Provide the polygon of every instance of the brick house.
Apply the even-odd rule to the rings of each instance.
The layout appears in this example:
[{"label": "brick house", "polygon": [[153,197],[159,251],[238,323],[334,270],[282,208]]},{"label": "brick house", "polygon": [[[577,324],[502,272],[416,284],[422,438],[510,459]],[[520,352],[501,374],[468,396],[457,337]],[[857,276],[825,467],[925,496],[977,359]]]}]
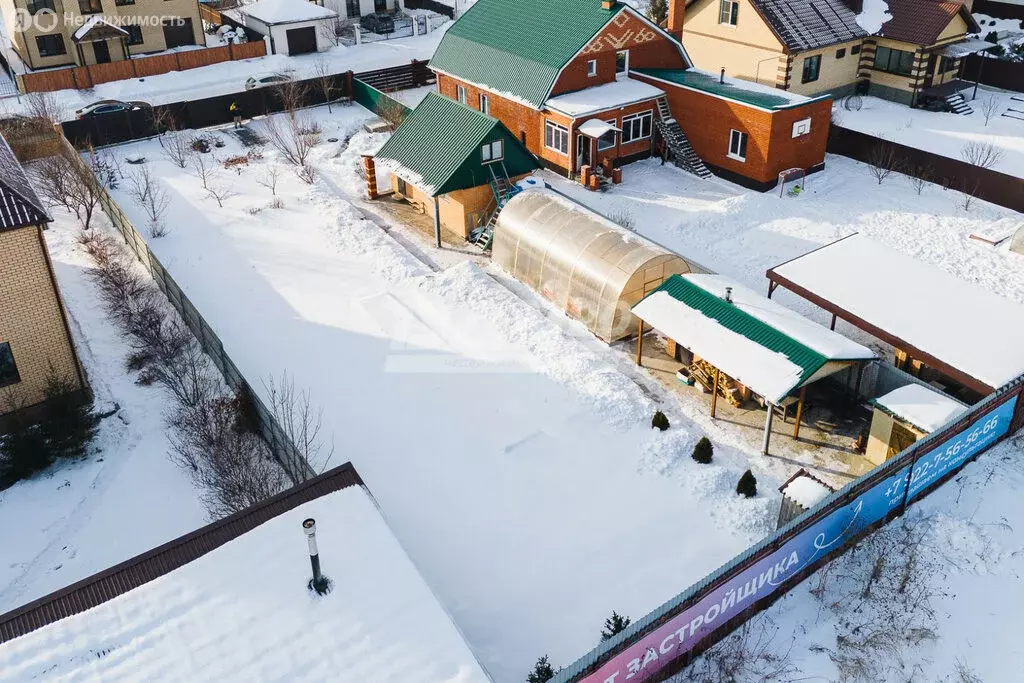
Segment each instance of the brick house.
[{"label": "brick house", "polygon": [[612,168],[662,152],[686,170],[705,177],[709,170],[746,186],[764,190],[775,186],[779,172],[793,167],[812,171],[823,167],[831,101],[826,97],[814,99],[696,70],[680,40],[669,31],[681,29],[684,0],[670,0],[669,30],[659,27],[631,7],[608,0],[479,0],[448,29],[429,65],[437,75],[439,93],[498,119],[547,167],[592,185],[591,174],[607,183]]},{"label": "brick house", "polygon": [[[83,66],[129,59],[134,55],[157,52],[186,45],[206,45],[197,0],[0,0],[0,6],[13,49],[27,68],[32,70],[63,66]],[[31,22],[26,24],[17,21],[19,15],[31,17]]]},{"label": "brick house", "polygon": [[43,404],[46,381],[51,370],[85,390],[86,384],[77,356],[42,232],[44,225],[50,220],[7,142],[0,136],[0,430],[5,426],[4,416],[14,409],[34,410]]}]

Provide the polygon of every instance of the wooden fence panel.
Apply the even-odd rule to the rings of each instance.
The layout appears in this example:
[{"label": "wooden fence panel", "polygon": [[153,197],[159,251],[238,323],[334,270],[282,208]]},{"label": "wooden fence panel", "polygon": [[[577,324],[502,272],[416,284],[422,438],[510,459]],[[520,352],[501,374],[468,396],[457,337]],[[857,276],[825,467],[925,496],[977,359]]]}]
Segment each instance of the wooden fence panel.
[{"label": "wooden fence panel", "polygon": [[260,57],[266,55],[266,45],[264,41],[252,41],[232,46],[233,56],[235,60]]},{"label": "wooden fence panel", "polygon": [[181,70],[197,68],[230,60],[231,56],[227,47],[221,46],[222,47],[209,48],[201,50],[191,50],[178,53],[178,60]]},{"label": "wooden fence panel", "polygon": [[[25,93],[38,92],[47,92],[65,89],[74,89],[78,87],[74,77],[72,69],[59,69],[47,71],[27,73],[19,77]],[[83,86],[88,85],[83,82]]]},{"label": "wooden fence panel", "polygon": [[158,55],[136,58],[132,60],[135,64],[135,72],[138,77],[146,77],[170,72],[177,69],[176,57],[172,54],[165,55]]},{"label": "wooden fence panel", "polygon": [[134,72],[131,59],[119,61],[88,66],[89,77],[94,85],[113,81],[129,79],[134,77]]}]

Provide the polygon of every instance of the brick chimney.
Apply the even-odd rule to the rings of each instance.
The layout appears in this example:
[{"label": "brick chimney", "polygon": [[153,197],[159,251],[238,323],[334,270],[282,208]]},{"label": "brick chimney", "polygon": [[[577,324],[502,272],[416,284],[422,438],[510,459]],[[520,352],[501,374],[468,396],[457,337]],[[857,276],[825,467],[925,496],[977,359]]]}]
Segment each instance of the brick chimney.
[{"label": "brick chimney", "polygon": [[601,5],[602,9],[609,10],[613,9],[616,4],[616,0],[602,0]]},{"label": "brick chimney", "polygon": [[686,9],[686,0],[668,0],[668,12],[666,26],[668,32],[676,37],[681,39],[682,35]]}]

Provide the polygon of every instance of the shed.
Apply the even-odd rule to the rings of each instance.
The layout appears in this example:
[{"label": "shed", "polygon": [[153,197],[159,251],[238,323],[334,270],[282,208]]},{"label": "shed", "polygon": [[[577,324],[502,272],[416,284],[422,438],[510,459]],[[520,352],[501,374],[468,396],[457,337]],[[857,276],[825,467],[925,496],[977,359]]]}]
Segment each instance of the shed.
[{"label": "shed", "polygon": [[780,529],[794,519],[815,507],[819,503],[833,493],[835,489],[801,468],[779,488],[782,498],[779,516],[776,529]]},{"label": "shed", "polygon": [[548,189],[529,189],[510,199],[498,217],[492,260],[510,274],[539,292],[573,318],[580,320],[598,337],[608,343],[629,336],[637,326],[630,308],[672,275],[690,272],[692,267],[681,257],[653,244],[596,213]]},{"label": "shed", "polygon": [[260,0],[222,13],[245,28],[257,31],[270,38],[270,50],[272,54],[297,55],[323,51],[330,48],[331,44],[327,36],[333,35],[333,23],[339,18],[337,12],[305,0]]},{"label": "shed", "polygon": [[942,393],[920,384],[908,384],[873,400],[874,408],[865,457],[872,462],[878,465],[908,447],[917,440],[938,429],[964,412],[968,407]]}]

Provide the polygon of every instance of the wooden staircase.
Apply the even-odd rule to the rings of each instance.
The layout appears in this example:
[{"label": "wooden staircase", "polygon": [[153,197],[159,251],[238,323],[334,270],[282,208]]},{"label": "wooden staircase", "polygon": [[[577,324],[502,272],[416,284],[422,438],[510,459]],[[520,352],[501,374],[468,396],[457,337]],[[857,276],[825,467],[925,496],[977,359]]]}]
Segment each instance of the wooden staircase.
[{"label": "wooden staircase", "polygon": [[664,140],[675,165],[701,178],[708,178],[712,175],[703,162],[696,154],[682,130],[672,115],[666,98],[662,96],[657,99],[658,116],[655,120],[656,127]]},{"label": "wooden staircase", "polygon": [[945,97],[944,100],[949,109],[954,113],[962,115],[968,115],[973,113],[973,109],[969,106],[963,96],[959,93],[953,93]]}]

